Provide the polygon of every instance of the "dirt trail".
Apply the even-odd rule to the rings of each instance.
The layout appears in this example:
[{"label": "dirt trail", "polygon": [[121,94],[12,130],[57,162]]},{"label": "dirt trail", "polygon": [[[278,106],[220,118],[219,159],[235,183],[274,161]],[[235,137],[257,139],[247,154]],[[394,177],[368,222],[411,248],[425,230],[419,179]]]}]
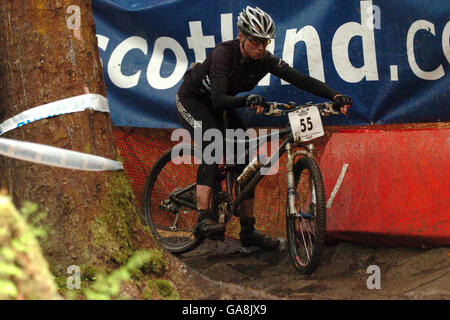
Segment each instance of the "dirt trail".
[{"label": "dirt trail", "polygon": [[[240,286],[263,291],[275,296],[286,299],[450,299],[450,248],[423,249],[405,248],[373,248],[347,243],[341,243],[326,248],[321,264],[315,273],[309,276],[297,274],[293,266],[286,250],[269,252],[256,251],[248,252],[244,251],[237,240],[227,238],[224,242],[206,241],[194,251],[178,256],[181,261],[213,280],[236,284]],[[380,268],[380,279],[381,289],[368,289],[367,280],[374,272],[367,273],[367,268],[373,264]]]}]

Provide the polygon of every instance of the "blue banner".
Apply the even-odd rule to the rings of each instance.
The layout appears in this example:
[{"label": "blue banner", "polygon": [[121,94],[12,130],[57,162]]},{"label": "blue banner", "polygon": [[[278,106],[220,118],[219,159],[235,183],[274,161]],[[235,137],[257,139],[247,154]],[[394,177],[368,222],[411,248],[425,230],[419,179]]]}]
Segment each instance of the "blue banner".
[{"label": "blue banner", "polygon": [[[264,0],[253,1],[157,0],[95,0],[93,6],[100,55],[104,69],[109,104],[114,125],[123,126],[163,128],[180,127],[176,116],[175,96],[185,71],[192,62],[202,62],[215,46],[221,42],[236,38],[238,31],[236,25],[238,14],[247,5],[259,7],[271,15],[277,26],[276,39],[266,48],[300,71],[325,82],[337,91],[352,96],[354,105],[348,116],[329,117],[327,125],[353,125],[450,121],[449,87],[450,41],[450,1],[425,0],[371,1],[347,0],[286,0],[282,1]],[[271,75],[267,75],[252,92],[262,94],[268,101],[291,102],[324,101]],[[254,114],[251,110],[242,107],[240,111],[246,123],[252,126],[284,126],[287,118],[276,119]]]}]

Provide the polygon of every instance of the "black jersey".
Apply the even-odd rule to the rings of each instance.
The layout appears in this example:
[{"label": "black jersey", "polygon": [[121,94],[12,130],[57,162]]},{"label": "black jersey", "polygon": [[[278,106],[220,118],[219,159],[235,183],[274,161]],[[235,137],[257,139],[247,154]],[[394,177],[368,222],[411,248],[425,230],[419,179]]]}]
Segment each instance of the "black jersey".
[{"label": "black jersey", "polygon": [[203,63],[198,64],[188,70],[184,76],[184,82],[193,93],[211,98],[213,109],[230,109],[240,107],[245,104],[245,96],[235,97],[236,94],[252,90],[268,72],[282,79],[299,88],[307,91],[318,96],[332,100],[337,93],[331,88],[323,82],[298,72],[281,59],[266,51],[263,59],[259,60],[244,59],[241,53],[239,39],[229,41],[225,42],[218,45],[212,50]]}]

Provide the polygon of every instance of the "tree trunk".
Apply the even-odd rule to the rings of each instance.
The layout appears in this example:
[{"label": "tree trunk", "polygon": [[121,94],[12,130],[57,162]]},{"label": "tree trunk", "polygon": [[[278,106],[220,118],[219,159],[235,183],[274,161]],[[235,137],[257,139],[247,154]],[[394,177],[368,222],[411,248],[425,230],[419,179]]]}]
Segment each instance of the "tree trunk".
[{"label": "tree trunk", "polygon": [[[136,209],[133,195],[123,171],[92,172],[71,170],[35,164],[1,156],[1,185],[6,186],[19,208],[22,201],[27,200],[37,203],[48,215],[46,222],[49,234],[48,239],[42,246],[54,272],[65,275],[68,265],[87,265],[122,264],[130,255],[140,241],[153,245],[152,240],[142,228],[142,224]],[[33,107],[86,93],[97,93],[106,96],[102,67],[99,59],[90,1],[15,1],[1,0],[0,5],[1,32],[0,37],[0,108],[3,121]],[[95,111],[85,111],[58,116],[33,122],[5,133],[3,137],[42,144],[96,155],[115,160],[119,158],[109,114]],[[66,9],[75,3],[80,9],[80,29],[69,29],[71,15]]]}]

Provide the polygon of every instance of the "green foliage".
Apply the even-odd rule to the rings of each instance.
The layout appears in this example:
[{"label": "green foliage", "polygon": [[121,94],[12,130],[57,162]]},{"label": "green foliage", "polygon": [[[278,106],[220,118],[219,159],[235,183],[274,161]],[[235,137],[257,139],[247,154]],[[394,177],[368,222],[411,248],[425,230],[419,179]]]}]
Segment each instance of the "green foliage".
[{"label": "green foliage", "polygon": [[[0,293],[0,297],[6,297],[4,298],[14,299],[17,297],[18,293],[16,286],[13,281],[7,280],[3,280],[0,278]],[[0,277],[3,275],[1,275],[1,271],[0,269]]]},{"label": "green foliage", "polygon": [[[107,274],[98,266],[80,265],[81,290],[68,290],[68,278],[63,275],[52,278],[48,270],[47,262],[43,259],[36,237],[44,240],[48,234],[44,228],[43,223],[47,213],[40,213],[36,204],[26,202],[20,211],[22,215],[2,215],[0,211],[0,299],[13,299],[60,298],[56,293],[56,282],[61,293],[68,299],[81,299],[98,300],[121,299],[129,298],[122,293],[121,289],[126,282],[138,287],[144,298],[151,299],[180,299],[179,295],[169,281],[160,279],[151,279],[157,277],[162,277],[169,269],[162,250],[158,249],[135,251],[129,235],[133,227],[130,211],[130,204],[126,200],[125,203],[111,204],[104,219],[97,219],[94,224],[95,233],[94,237],[96,246],[109,245],[104,253],[111,256],[121,267]],[[40,284],[36,286],[36,290],[28,292],[28,282],[35,280],[39,278]],[[120,198],[112,191],[109,196],[110,200]],[[117,181],[111,185],[111,190],[117,190],[114,186],[121,185]],[[6,204],[13,207],[8,198]],[[0,197],[0,204],[5,200]],[[38,267],[43,269],[36,272]]]},{"label": "green foliage", "polygon": [[[125,282],[131,281],[133,277],[141,273],[157,275],[161,275],[167,271],[167,264],[163,256],[162,250],[153,249],[147,251],[143,250],[135,252],[125,265],[107,275],[100,273],[93,274],[92,269],[88,278],[95,279],[91,285],[81,290],[80,294],[89,300],[99,300],[122,299],[126,299],[126,296],[120,296],[120,291],[121,285]],[[167,299],[179,299],[179,295],[172,287],[168,281],[156,279],[148,282],[149,288],[161,296]],[[67,292],[67,296],[71,299],[76,299],[76,293]],[[147,290],[144,296],[151,297],[151,293]],[[90,270],[88,267],[83,269]]]},{"label": "green foliage", "polygon": [[20,209],[20,213],[22,214],[26,221],[28,225],[29,230],[29,234],[38,239],[45,239],[47,236],[47,232],[43,226],[40,226],[41,222],[47,217],[47,212],[38,212],[38,205],[29,201],[25,201],[22,208]]},{"label": "green foliage", "polygon": [[134,221],[133,217],[136,216],[136,207],[134,199],[134,195],[130,187],[125,174],[118,173],[109,179],[107,186],[107,193],[101,204],[101,209],[103,214],[95,217],[91,230],[93,231],[94,239],[93,243],[99,250],[103,251],[105,256],[111,257],[112,261],[121,265],[124,264],[134,251],[134,247],[130,235],[133,234]]},{"label": "green foliage", "polygon": [[176,300],[180,299],[179,293],[174,290],[169,281],[160,279],[152,279],[154,280],[149,280],[147,283],[148,287],[152,289],[156,289],[159,294],[163,297],[168,300]]},{"label": "green foliage", "polygon": [[163,252],[162,250],[152,249],[151,252],[152,258],[147,262],[143,265],[142,270],[143,272],[148,274],[152,273],[160,276],[164,274],[167,270],[167,263],[163,256]]},{"label": "green foliage", "polygon": [[48,270],[48,265],[43,257],[38,243],[36,237],[44,237],[46,233],[42,228],[36,226],[43,218],[45,214],[37,213],[38,209],[37,205],[30,203],[26,203],[19,214],[12,203],[10,197],[0,196],[0,299],[49,299],[57,298],[55,285],[52,281],[51,276]]},{"label": "green foliage", "polygon": [[14,276],[21,279],[24,278],[24,274],[22,273],[21,269],[16,266],[14,262],[14,258],[6,258],[0,251],[0,299],[16,299],[18,292],[15,282],[10,278]]},{"label": "green foliage", "polygon": [[[27,252],[28,247],[33,240],[35,235],[43,235],[42,231],[29,226],[28,230],[20,235],[16,238],[12,237],[11,230],[7,230],[6,226],[0,226],[0,239],[3,245],[0,249],[0,297],[5,297],[11,299],[16,299],[19,293],[15,283],[13,279],[25,279],[26,277],[20,267],[16,265],[16,259],[18,254]],[[37,205],[28,202],[21,211],[22,215],[26,218],[30,217],[38,210]]]}]

